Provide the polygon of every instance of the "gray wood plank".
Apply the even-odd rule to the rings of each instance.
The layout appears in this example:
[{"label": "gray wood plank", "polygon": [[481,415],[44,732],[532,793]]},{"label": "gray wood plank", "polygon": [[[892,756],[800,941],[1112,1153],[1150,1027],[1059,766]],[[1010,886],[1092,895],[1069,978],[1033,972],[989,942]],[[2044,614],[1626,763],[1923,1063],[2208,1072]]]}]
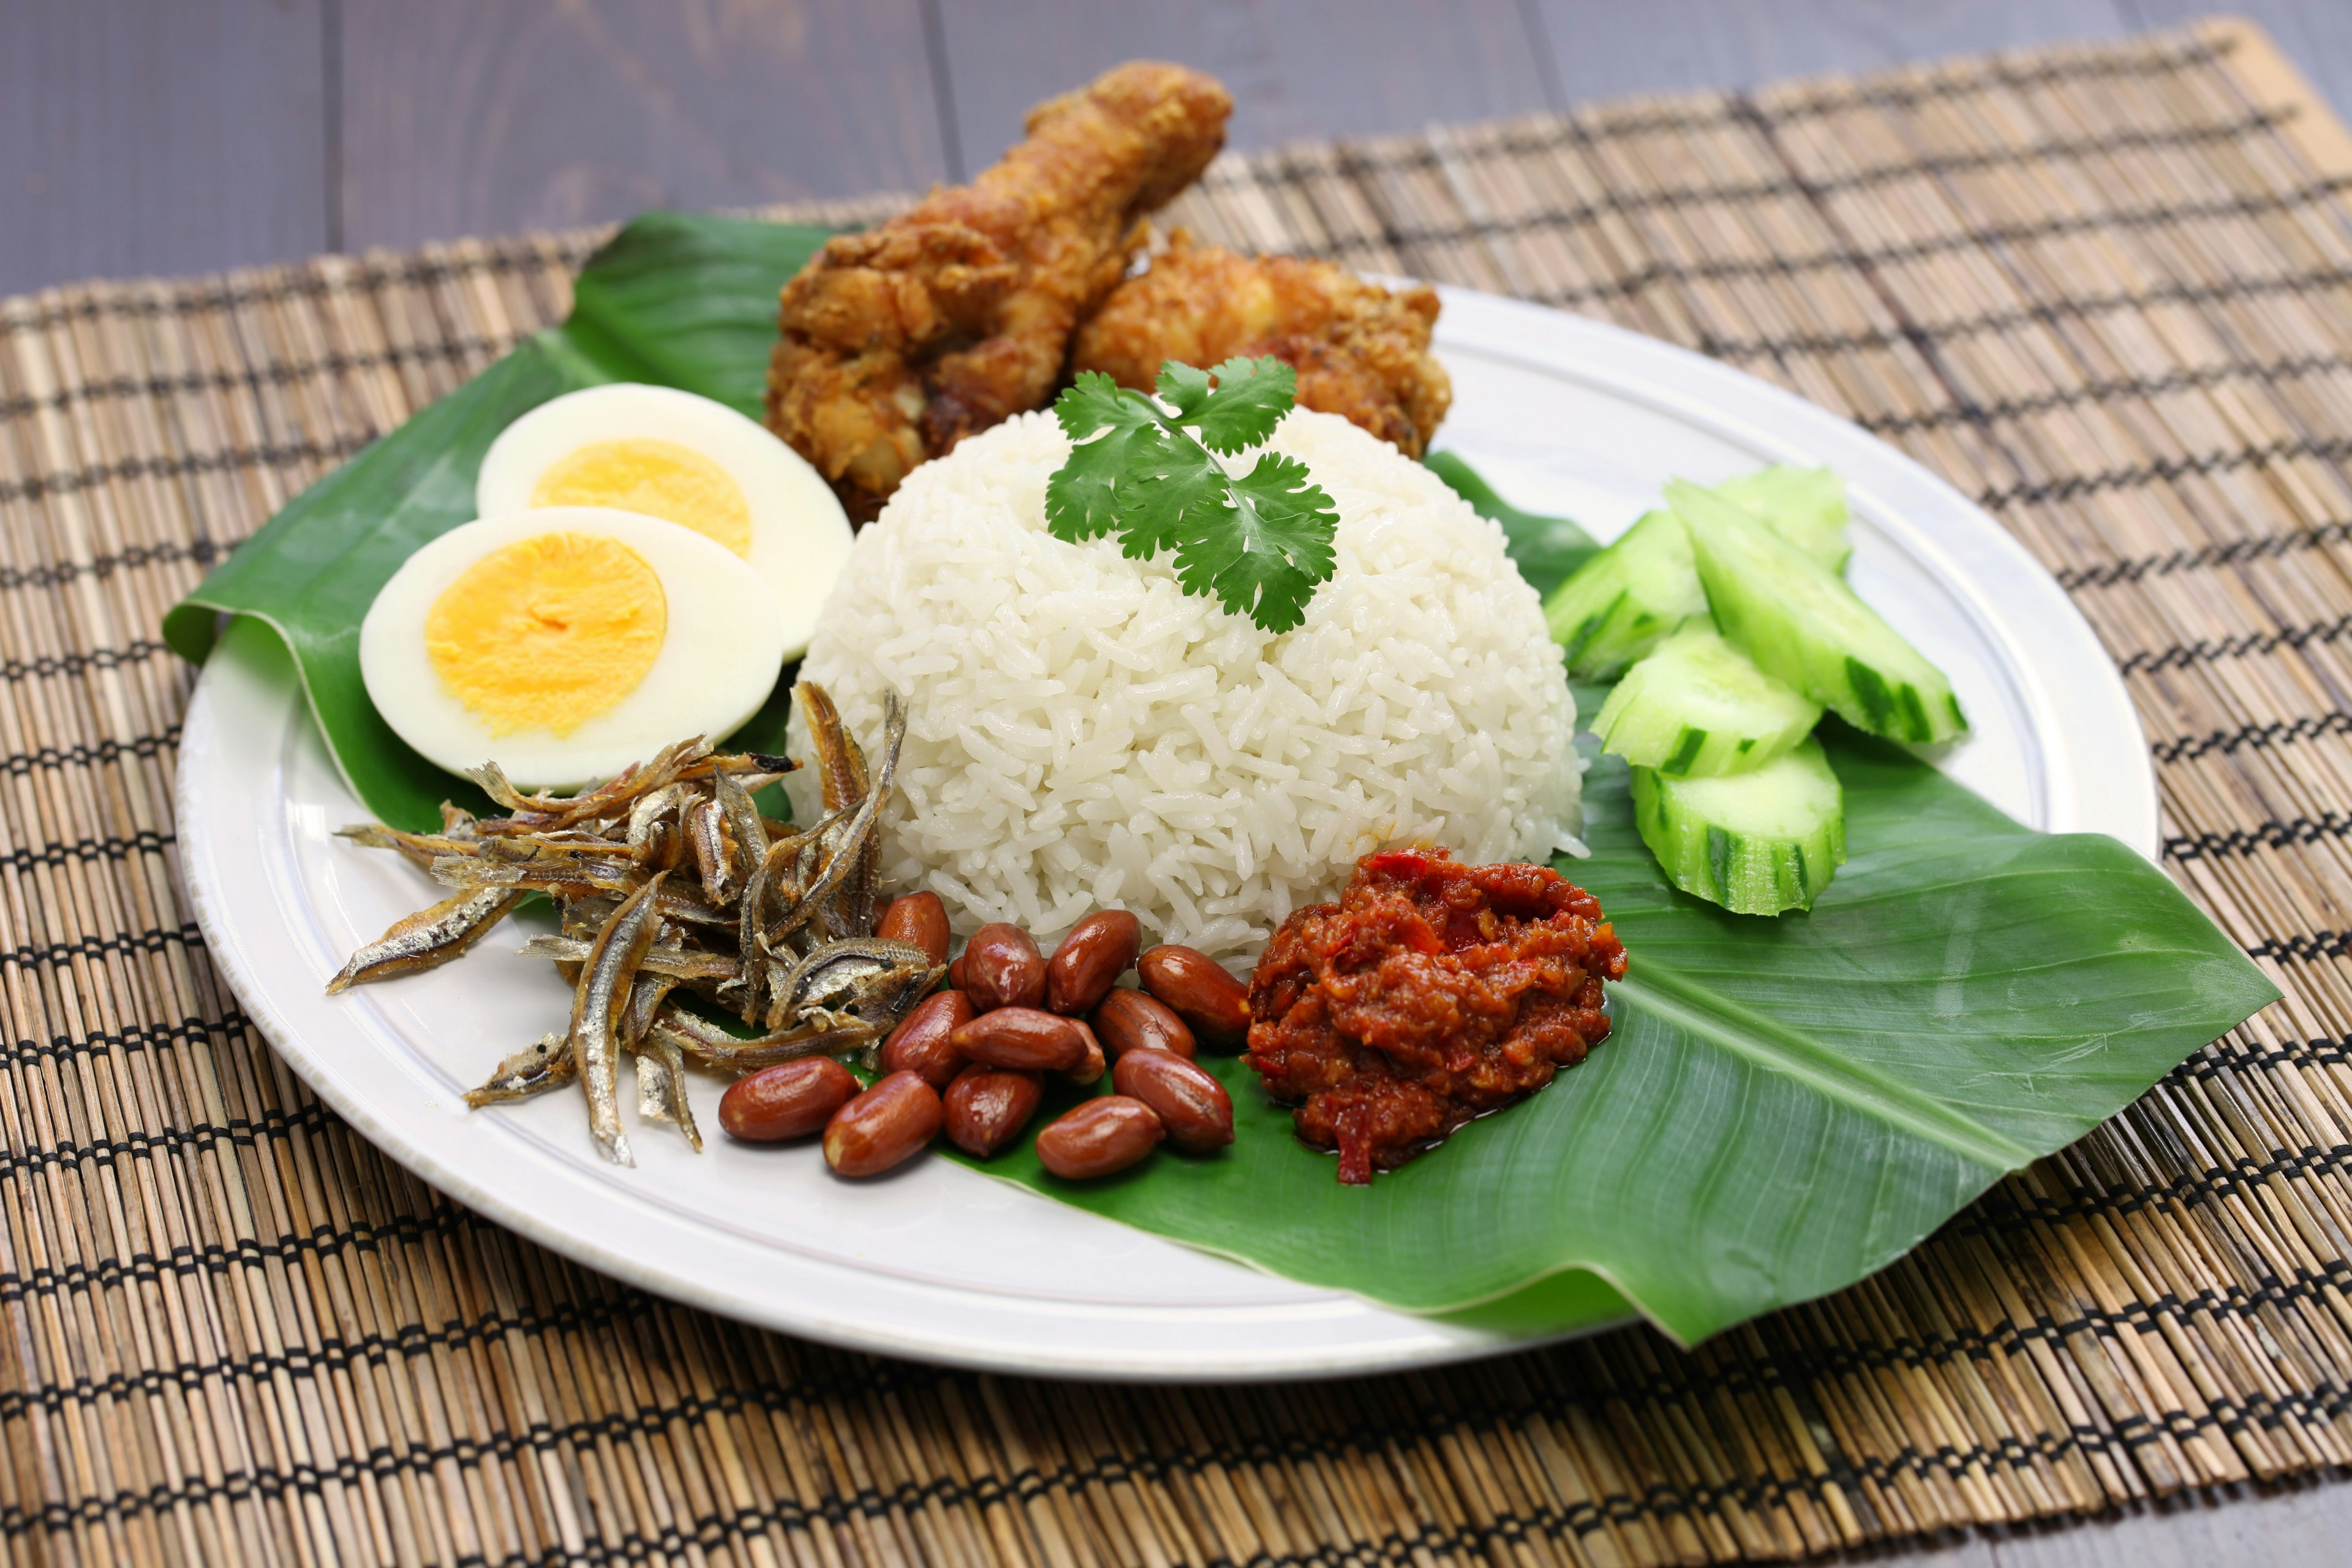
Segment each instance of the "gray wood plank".
[{"label": "gray wood plank", "polygon": [[1749,86],[1780,78],[1835,71],[1859,71],[1961,53],[2120,35],[2128,26],[2116,0],[1644,0],[1638,5],[1615,5],[1590,0],[1534,0],[1562,91],[1572,104],[1642,93]]},{"label": "gray wood plank", "polygon": [[[2252,19],[2271,33],[2282,50],[2341,117],[2352,113],[2352,6],[2342,0],[2231,0],[2225,5],[2210,0],[2117,0],[2134,28],[2168,26],[2223,11]],[[2346,1555],[2352,1558],[2352,1542],[2347,1543]]]},{"label": "gray wood plank", "polygon": [[941,0],[940,16],[959,140],[967,165],[984,165],[1018,137],[1028,108],[1129,58],[1160,58],[1193,66],[1219,76],[1236,99],[1230,144],[1250,148],[1290,140],[1411,130],[1433,121],[1481,118],[1541,110],[1549,100],[1542,59],[1533,47],[1518,0],[1293,0],[1276,5],[1230,0],[1171,5],[1157,0],[992,0],[984,5]]},{"label": "gray wood plank", "polygon": [[342,0],[342,238],[352,248],[616,219],[649,206],[717,207],[925,186],[947,172],[918,0]]},{"label": "gray wood plank", "polygon": [[164,6],[137,0],[9,0],[0,6],[0,292],[16,292],[95,274],[176,273],[299,256],[323,248],[328,237],[320,0],[177,0]]}]

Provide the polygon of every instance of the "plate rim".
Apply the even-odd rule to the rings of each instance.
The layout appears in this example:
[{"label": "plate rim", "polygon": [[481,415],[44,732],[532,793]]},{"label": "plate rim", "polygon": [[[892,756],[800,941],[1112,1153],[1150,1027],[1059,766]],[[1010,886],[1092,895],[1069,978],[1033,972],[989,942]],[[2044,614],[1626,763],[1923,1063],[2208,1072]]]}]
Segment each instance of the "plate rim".
[{"label": "plate rim", "polygon": [[[1234,1382],[1346,1375],[1430,1366],[1528,1349],[1639,1321],[1635,1314],[1551,1334],[1517,1337],[1440,1323],[1338,1290],[1328,1292],[1332,1307],[1423,1329],[1422,1337],[1351,1347],[1333,1355],[1231,1356],[1062,1353],[1049,1344],[954,1340],[936,1332],[888,1331],[869,1321],[782,1311],[706,1276],[646,1263],[500,1194],[368,1103],[280,1013],[225,907],[233,883],[218,862],[215,835],[188,828],[215,816],[208,793],[217,749],[216,689],[244,662],[234,654],[207,661],[186,710],[174,782],[175,825],[183,836],[182,879],[211,961],[278,1055],[362,1137],[433,1187],[552,1251],[652,1293],[763,1327],[864,1352],[1015,1374],[1129,1381]],[[1969,521],[1969,550],[2006,564],[2004,588],[2026,587],[2041,628],[2090,658],[2069,671],[2076,700],[2060,704],[2035,681],[2033,712],[2057,723],[2060,707],[2089,708],[2113,731],[2119,715],[2131,736],[2141,786],[2122,807],[2140,835],[2114,835],[2153,859],[2157,835],[2156,778],[2142,731],[2120,673],[2063,589],[1990,513],[1892,445],[1788,390],[1678,346],[1591,318],[1467,289],[1444,287],[1439,347],[1454,345],[1550,374],[1601,387],[1764,454],[1820,461],[1830,448],[1867,454],[1862,464],[1880,482],[1864,491],[1884,511],[1898,495]],[[1906,529],[1903,544],[1928,557],[1946,588],[1980,596],[1975,579],[1932,540]],[[846,1273],[845,1264],[808,1260]]]}]

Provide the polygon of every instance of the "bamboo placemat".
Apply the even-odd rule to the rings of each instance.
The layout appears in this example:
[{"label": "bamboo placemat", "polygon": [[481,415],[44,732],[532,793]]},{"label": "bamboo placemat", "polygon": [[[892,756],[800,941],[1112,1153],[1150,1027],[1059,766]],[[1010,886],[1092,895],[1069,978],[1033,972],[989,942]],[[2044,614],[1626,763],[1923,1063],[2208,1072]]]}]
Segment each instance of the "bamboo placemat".
[{"label": "bamboo placemat", "polygon": [[2066,584],[2126,673],[2160,768],[2169,868],[2288,994],[2089,1139],[2001,1185],[1908,1259],[1845,1294],[1745,1327],[1689,1355],[1641,1331],[1424,1375],[1234,1390],[1072,1386],[940,1372],[825,1350],[666,1304],[592,1275],[470,1215],[373,1152],[289,1076],[213,975],[179,884],[170,801],[179,720],[195,677],[158,642],[158,617],[228,548],[312,479],[562,311],[590,235],[460,244],[171,283],[89,284],[0,303],[0,984],[9,1038],[0,1081],[0,1531],[13,1563],[527,1563],[564,1560],[785,1563],[1643,1563],[1793,1554],[1908,1532],[2088,1510],[2173,1489],[2352,1464],[2352,142],[2257,32],[2222,26],[2124,43],[1224,160],[1177,216],[1208,237],[1531,296],[1697,347],[1848,414],[1981,499]]}]

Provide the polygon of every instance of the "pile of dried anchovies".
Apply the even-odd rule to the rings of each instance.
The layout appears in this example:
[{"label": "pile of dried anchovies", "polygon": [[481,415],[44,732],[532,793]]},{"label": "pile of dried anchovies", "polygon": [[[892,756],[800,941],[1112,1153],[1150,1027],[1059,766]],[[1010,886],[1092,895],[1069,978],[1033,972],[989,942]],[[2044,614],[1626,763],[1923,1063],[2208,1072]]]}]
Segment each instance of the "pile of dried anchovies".
[{"label": "pile of dried anchovies", "polygon": [[[888,700],[882,762],[875,775],[822,688],[804,681],[796,688],[823,785],[824,818],[804,829],[763,817],[751,795],[796,764],[761,753],[719,753],[699,739],[677,744],[606,783],[569,797],[520,794],[494,765],[471,774],[510,816],[479,817],[445,803],[440,834],[412,834],[374,824],[342,829],[341,837],[402,853],[455,892],[361,949],[328,984],[329,992],[436,967],[461,955],[532,892],[549,896],[561,914],[561,935],[532,937],[521,951],[551,959],[575,989],[569,1026],[509,1058],[466,1100],[474,1107],[530,1097],[577,1079],[586,1090],[592,1132],[606,1159],[634,1163],[621,1122],[615,1072],[622,1054],[634,1056],[641,1119],[674,1121],[697,1151],[702,1146],[684,1091],[688,1061],[735,1072],[807,1056],[868,1053],[942,974],[920,947],[877,938],[877,818],[887,801],[906,725],[902,708]],[[679,992],[704,999],[764,1033],[745,1038],[677,1001]]]}]

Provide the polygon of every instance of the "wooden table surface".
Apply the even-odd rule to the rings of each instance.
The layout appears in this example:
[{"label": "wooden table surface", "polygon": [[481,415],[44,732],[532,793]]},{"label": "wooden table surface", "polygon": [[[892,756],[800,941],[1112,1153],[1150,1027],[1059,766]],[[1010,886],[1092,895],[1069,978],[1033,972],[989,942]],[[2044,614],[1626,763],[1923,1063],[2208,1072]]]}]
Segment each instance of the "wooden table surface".
[{"label": "wooden table surface", "polygon": [[[2191,0],[0,0],[0,294],[97,275],[172,275],[345,249],[617,219],[646,206],[713,207],[908,188],[963,177],[1014,138],[1026,106],[1126,58],[1164,57],[1213,70],[1235,94],[1234,144],[1243,147],[1559,108],[1629,94],[1727,86],[2167,26],[2206,12]],[[1969,1568],[2158,1568],[2352,1563],[2352,1488],[2322,1482],[2196,1497],[2114,1519],[1859,1553],[1853,1560]],[[2340,112],[2352,119],[2352,0],[2249,0],[2232,7],[2260,21]]]}]

